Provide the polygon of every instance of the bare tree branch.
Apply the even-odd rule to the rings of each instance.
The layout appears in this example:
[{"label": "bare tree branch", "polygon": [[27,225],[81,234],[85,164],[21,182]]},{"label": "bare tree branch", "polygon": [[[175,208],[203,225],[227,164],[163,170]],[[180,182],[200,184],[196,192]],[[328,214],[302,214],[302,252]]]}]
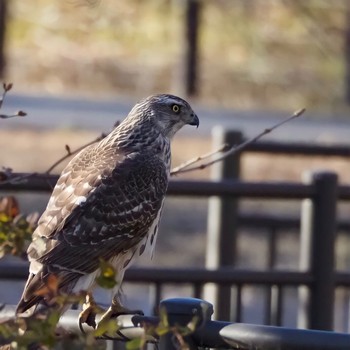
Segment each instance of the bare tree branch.
[{"label": "bare tree branch", "polygon": [[[57,167],[60,163],[64,161],[70,157],[76,154],[82,150],[86,147],[90,145],[100,141],[108,135],[104,133],[101,134],[101,135],[94,140],[89,142],[86,144],[85,144],[73,151],[71,151],[71,149],[69,145],[65,145],[65,149],[67,152],[67,154],[59,159],[46,170],[45,174],[50,174],[53,169]],[[120,123],[120,121],[116,121],[114,125],[114,128],[118,126]]]},{"label": "bare tree branch", "polygon": [[12,83],[6,84],[8,83],[3,83],[3,92],[1,96],[0,97],[0,108],[2,108],[3,103],[5,99],[7,92],[10,91],[13,85]]},{"label": "bare tree branch", "polygon": [[69,146],[70,145],[65,145],[65,149],[67,152],[67,154],[59,159],[50,166],[45,172],[46,174],[50,174],[53,169],[54,169],[61,163],[73,155],[77,154],[79,152],[84,149],[84,148],[101,140],[105,137],[106,137],[106,134],[102,133],[101,135],[94,140],[87,143],[73,151],[72,152]]},{"label": "bare tree branch", "polygon": [[27,113],[24,113],[26,112],[19,110],[21,111],[19,111],[12,115],[0,114],[0,119],[7,119],[15,117],[23,117],[27,115]]},{"label": "bare tree branch", "polygon": [[[61,163],[72,156],[76,154],[86,147],[99,141],[103,139],[106,135],[103,133],[94,140],[87,143],[72,151],[69,146],[70,145],[65,145],[65,147],[67,154],[56,161],[45,171],[45,174],[49,175],[52,171],[54,169]],[[13,177],[12,173],[12,169],[3,167],[0,173],[0,183],[1,185],[9,183],[15,184],[24,181],[29,177],[37,175],[37,172],[28,173],[19,176]]]},{"label": "bare tree branch", "polygon": [[219,153],[229,151],[227,150],[231,149],[231,146],[227,144],[222,145],[222,146],[215,150],[207,153],[203,155],[193,158],[187,161],[179,166],[172,169],[170,174],[173,175],[175,175],[180,172],[184,169],[189,167],[190,166],[203,160],[211,157],[214,155]]},{"label": "bare tree branch", "polygon": [[[7,92],[11,90],[13,86],[13,84],[11,83],[3,83],[3,92],[0,96],[0,109],[2,108]],[[12,115],[0,114],[0,119],[7,119],[15,117],[23,117],[27,115],[27,113],[21,110]]]},{"label": "bare tree branch", "polygon": [[[171,175],[175,175],[196,170],[201,170],[218,162],[222,160],[231,155],[239,153],[249,145],[257,141],[274,130],[290,121],[299,117],[304,113],[306,109],[304,108],[295,112],[294,114],[269,128],[267,128],[263,131],[254,137],[244,142],[237,146],[231,146],[227,151],[227,146],[223,145],[220,149],[202,156],[200,156],[188,161],[181,165],[175,168],[171,171]],[[211,161],[195,166],[190,166],[204,159],[216,154],[223,153],[221,152],[225,152],[220,156],[216,158]]]},{"label": "bare tree branch", "polygon": [[[249,145],[257,141],[261,138],[279,127],[300,116],[305,112],[305,107],[287,118],[269,128],[266,129],[254,137],[237,146],[223,145],[218,149],[192,159],[175,168],[171,172],[171,176],[196,170],[200,170],[210,166],[224,159],[229,156],[240,152]],[[103,133],[94,140],[72,151],[68,145],[65,145],[66,154],[51,165],[45,172],[46,174],[50,174],[58,165],[73,155],[75,155],[86,147],[103,139],[107,135]],[[27,178],[38,173],[35,172],[16,177],[12,177],[12,169],[3,169],[0,173],[0,184],[11,183],[17,183],[21,181],[25,181]],[[208,162],[193,166],[195,164],[216,155],[217,153],[222,155]],[[8,90],[11,89],[12,85],[8,86],[4,84],[4,91],[0,106],[5,95]],[[25,113],[21,111],[17,113]],[[118,122],[114,125],[117,126]]]}]

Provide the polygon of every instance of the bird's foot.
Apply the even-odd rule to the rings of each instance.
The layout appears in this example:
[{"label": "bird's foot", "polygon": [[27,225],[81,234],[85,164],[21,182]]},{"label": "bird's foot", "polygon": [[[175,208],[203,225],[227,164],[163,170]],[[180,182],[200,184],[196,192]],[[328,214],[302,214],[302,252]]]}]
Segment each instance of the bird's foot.
[{"label": "bird's foot", "polygon": [[116,318],[120,315],[133,315],[137,314],[140,315],[144,315],[143,311],[141,310],[132,310],[125,307],[121,305],[118,301],[114,300],[113,300],[111,305],[106,312],[102,315],[100,321],[98,322],[97,329],[96,327],[97,332],[108,329],[108,324],[110,324],[110,321]]},{"label": "bird's foot", "polygon": [[85,302],[83,305],[83,310],[79,315],[79,326],[80,330],[84,333],[84,330],[82,325],[85,323],[90,326],[94,328],[96,328],[96,320],[95,322],[96,314],[101,310],[100,308],[96,303],[91,293],[87,293]]}]

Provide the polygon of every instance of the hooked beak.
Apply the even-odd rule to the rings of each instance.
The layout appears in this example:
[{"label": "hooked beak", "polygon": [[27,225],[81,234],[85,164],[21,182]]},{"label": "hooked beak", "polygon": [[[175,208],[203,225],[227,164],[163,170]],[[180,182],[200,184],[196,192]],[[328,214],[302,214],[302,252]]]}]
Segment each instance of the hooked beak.
[{"label": "hooked beak", "polygon": [[191,114],[191,119],[188,123],[189,125],[196,126],[198,129],[199,124],[199,120],[198,116],[194,113]]}]

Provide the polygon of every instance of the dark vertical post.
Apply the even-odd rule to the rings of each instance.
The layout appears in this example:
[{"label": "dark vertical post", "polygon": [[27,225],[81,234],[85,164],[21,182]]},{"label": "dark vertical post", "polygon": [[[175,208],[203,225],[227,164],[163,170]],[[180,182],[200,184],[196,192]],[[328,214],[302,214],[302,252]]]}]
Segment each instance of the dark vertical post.
[{"label": "dark vertical post", "polygon": [[269,308],[269,318],[266,319],[266,324],[272,325],[275,326],[281,326],[282,322],[282,317],[283,293],[283,289],[281,285],[274,285],[270,287],[270,301],[266,304]]},{"label": "dark vertical post", "polygon": [[7,0],[0,0],[0,79],[4,78],[5,68],[5,63],[6,65],[5,58],[5,37],[6,31],[7,11]]},{"label": "dark vertical post", "polygon": [[348,105],[349,103],[350,105],[350,5],[348,4],[347,3],[346,14],[346,27],[344,33],[344,42],[345,74],[345,99]]},{"label": "dark vertical post", "polygon": [[[198,326],[203,325],[205,321],[210,320],[213,310],[213,306],[204,300],[192,298],[176,298],[164,300],[160,303],[160,315],[165,314],[170,327],[185,327],[190,322],[195,319]],[[169,332],[160,336],[158,350],[176,350],[182,348],[173,332]],[[186,349],[191,350],[198,350],[198,348],[190,335],[182,337],[187,346]]]},{"label": "dark vertical post", "polygon": [[201,2],[197,0],[185,0],[185,30],[184,47],[183,70],[183,79],[184,89],[185,95],[189,96],[193,96],[197,94],[198,90],[197,77],[198,79],[198,38],[200,19]]},{"label": "dark vertical post", "polygon": [[[238,203],[237,199],[228,197],[211,197],[209,200],[209,205],[208,224],[206,258],[206,267],[211,269],[223,267],[232,267],[235,262],[237,233],[238,209]],[[214,303],[216,319],[230,321],[231,315],[235,318],[232,312],[230,303],[231,297],[231,286],[214,287],[206,288],[206,296]],[[218,181],[225,180],[238,180],[240,171],[240,155],[234,155],[228,157],[221,162],[216,163],[212,167],[212,179]],[[213,145],[215,150],[223,144],[233,145],[237,145],[241,143],[243,138],[241,132],[235,131],[226,131],[219,127],[213,129]]]},{"label": "dark vertical post", "polygon": [[309,174],[304,181],[308,184],[312,183],[316,192],[314,197],[310,200],[304,200],[302,211],[301,248],[300,265],[301,269],[311,271],[314,277],[314,282],[308,291],[303,287],[300,295],[303,306],[299,319],[299,327],[323,330],[333,330],[334,298],[335,293],[334,272],[334,267],[336,226],[337,184],[337,174],[329,172],[318,172],[320,173]]},{"label": "dark vertical post", "polygon": [[[273,285],[274,286],[266,286],[266,299],[265,320],[265,324],[270,325],[277,325],[278,321],[279,321],[277,316],[281,314],[281,310],[278,310],[279,304],[279,296],[277,286]],[[268,246],[268,255],[267,268],[270,270],[274,269],[276,262],[276,250],[277,252],[276,242],[277,232],[276,227],[272,226],[267,232]]]}]

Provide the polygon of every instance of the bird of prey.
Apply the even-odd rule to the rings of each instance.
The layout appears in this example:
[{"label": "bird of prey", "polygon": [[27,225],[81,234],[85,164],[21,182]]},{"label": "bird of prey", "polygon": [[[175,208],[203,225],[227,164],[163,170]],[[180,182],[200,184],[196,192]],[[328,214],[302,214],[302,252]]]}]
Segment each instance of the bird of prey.
[{"label": "bird of prey", "polygon": [[[134,106],[128,115],[112,132],[99,142],[86,147],[73,158],[62,172],[54,189],[46,209],[40,219],[31,244],[28,249],[28,256],[30,263],[29,276],[17,308],[17,314],[22,313],[29,309],[33,312],[39,306],[45,306],[50,302],[36,292],[45,286],[49,275],[53,274],[57,277],[59,291],[69,294],[83,290],[91,292],[96,278],[100,275],[100,259],[110,262],[116,270],[117,284],[113,294],[112,305],[107,312],[109,316],[123,310],[118,297],[118,290],[126,269],[133,259],[147,251],[153,252],[156,240],[163,203],[169,180],[171,157],[170,142],[175,133],[186,124],[198,126],[200,121],[189,104],[179,97],[167,94],[152,95],[142,100]],[[91,315],[85,313],[80,321],[85,322]],[[95,326],[95,321],[90,319],[90,324]]]}]

